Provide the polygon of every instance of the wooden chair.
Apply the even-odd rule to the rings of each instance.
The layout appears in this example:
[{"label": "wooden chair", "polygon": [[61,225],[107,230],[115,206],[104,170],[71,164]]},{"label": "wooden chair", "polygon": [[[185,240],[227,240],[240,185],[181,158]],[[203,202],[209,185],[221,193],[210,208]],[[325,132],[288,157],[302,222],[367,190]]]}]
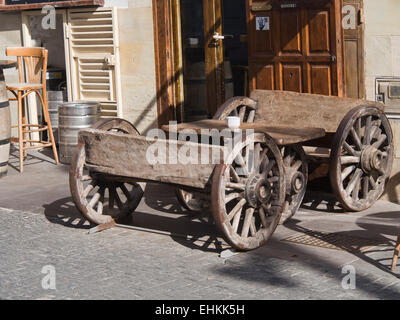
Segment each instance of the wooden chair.
[{"label": "wooden chair", "polygon": [[400,249],[400,233],[398,236],[397,242],[394,253],[392,264],[392,268],[391,268],[393,272],[395,270],[399,255]]},{"label": "wooden chair", "polygon": [[[11,141],[19,143],[19,152],[20,172],[23,173],[23,161],[27,154],[25,150],[51,146],[53,151],[56,164],[58,164],[58,156],[48,110],[46,87],[46,78],[48,51],[44,48],[30,48],[23,47],[19,48],[6,48],[6,56],[17,56],[18,69],[19,73],[19,83],[12,84],[8,84],[7,89],[11,91],[15,97],[9,100],[18,101],[18,125],[12,127],[18,127],[18,138]],[[36,93],[41,103],[46,125],[31,124],[27,122],[24,105],[24,98],[32,93]],[[26,134],[37,132],[39,133],[47,130],[50,141],[34,140]]]}]

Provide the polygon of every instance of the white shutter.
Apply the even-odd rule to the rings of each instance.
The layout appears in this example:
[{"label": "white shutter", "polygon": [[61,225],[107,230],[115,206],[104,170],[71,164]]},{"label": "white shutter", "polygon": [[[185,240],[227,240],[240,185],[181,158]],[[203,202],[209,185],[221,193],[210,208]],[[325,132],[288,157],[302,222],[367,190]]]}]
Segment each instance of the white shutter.
[{"label": "white shutter", "polygon": [[69,48],[72,95],[72,100],[92,100],[100,102],[102,109],[102,117],[122,117],[121,106],[120,108],[121,98],[119,72],[119,60],[117,26],[116,14],[114,8],[98,8],[96,9],[86,8],[80,9],[72,9],[68,10],[68,22],[66,35]]}]

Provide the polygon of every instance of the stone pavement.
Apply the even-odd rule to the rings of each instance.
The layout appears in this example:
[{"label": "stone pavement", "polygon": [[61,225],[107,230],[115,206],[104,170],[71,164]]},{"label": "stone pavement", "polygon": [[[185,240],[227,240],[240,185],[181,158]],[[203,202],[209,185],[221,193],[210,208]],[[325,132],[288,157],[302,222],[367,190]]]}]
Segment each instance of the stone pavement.
[{"label": "stone pavement", "polygon": [[[227,259],[218,257],[221,250],[227,248],[214,226],[205,216],[197,216],[183,211],[175,199],[173,189],[148,183],[144,199],[128,224],[160,231],[173,232],[176,236],[168,236],[122,228],[116,228],[89,235],[90,225],[79,216],[71,201],[68,184],[67,165],[54,166],[44,152],[32,152],[26,164],[24,173],[20,174],[11,166],[8,176],[0,180],[0,299],[400,299],[400,265],[394,274],[389,269],[393,251],[395,235],[398,231],[400,206],[381,201],[373,208],[361,213],[346,214],[336,207],[327,207],[325,201],[307,201],[291,222],[284,226],[279,226],[272,239],[266,246],[248,253],[239,253]],[[339,235],[375,240],[377,246],[362,252],[351,252],[345,243],[340,250],[293,243],[285,239],[305,233],[332,232]],[[356,273],[355,289],[343,289],[342,281],[346,274],[342,273],[342,267],[352,265]],[[43,289],[42,282],[47,276],[45,266],[55,267],[55,289]],[[192,240],[186,240],[179,235],[186,235]],[[11,163],[17,163],[17,159],[12,158]]]}]

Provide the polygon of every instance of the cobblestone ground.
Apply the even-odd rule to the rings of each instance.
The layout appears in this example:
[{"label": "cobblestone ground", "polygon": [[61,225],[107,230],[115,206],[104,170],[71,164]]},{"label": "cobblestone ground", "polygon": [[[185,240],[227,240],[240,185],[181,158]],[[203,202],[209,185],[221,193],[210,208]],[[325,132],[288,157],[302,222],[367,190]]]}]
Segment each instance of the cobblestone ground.
[{"label": "cobblestone ground", "polygon": [[[354,259],[353,265],[357,271],[356,290],[344,290],[341,284],[343,276],[340,268],[313,261],[299,260],[294,256],[288,259],[283,259],[257,254],[257,250],[251,253],[242,253],[225,260],[221,258],[215,250],[202,250],[191,242],[167,236],[117,228],[112,229],[96,234],[88,235],[88,225],[84,223],[74,225],[73,219],[64,225],[41,214],[8,209],[0,209],[0,299],[311,299],[400,299],[400,280],[396,275],[376,267],[364,260]],[[42,268],[48,265],[54,266],[56,271],[56,289],[44,290],[41,285],[43,277]],[[375,254],[384,259],[390,258],[393,251],[384,249],[372,252],[370,258]]]}]

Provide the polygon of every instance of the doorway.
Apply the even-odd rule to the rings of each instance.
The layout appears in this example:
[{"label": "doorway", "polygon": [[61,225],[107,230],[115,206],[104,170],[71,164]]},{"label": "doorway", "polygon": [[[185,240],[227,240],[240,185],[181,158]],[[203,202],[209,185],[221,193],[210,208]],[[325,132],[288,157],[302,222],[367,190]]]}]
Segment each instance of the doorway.
[{"label": "doorway", "polygon": [[188,121],[212,117],[221,103],[234,96],[247,94],[247,63],[246,24],[246,5],[244,0],[206,0],[202,1],[196,0],[180,0],[180,6],[182,41],[182,46],[184,93],[184,120]]},{"label": "doorway", "polygon": [[343,32],[341,21],[342,0],[172,0],[152,1],[155,8],[156,25],[155,29],[158,79],[158,96],[159,124],[163,124],[168,118],[188,121],[212,117],[223,102],[233,96],[247,96],[257,89],[282,90],[327,95],[345,96]]}]

